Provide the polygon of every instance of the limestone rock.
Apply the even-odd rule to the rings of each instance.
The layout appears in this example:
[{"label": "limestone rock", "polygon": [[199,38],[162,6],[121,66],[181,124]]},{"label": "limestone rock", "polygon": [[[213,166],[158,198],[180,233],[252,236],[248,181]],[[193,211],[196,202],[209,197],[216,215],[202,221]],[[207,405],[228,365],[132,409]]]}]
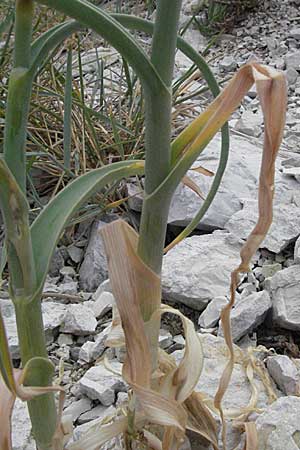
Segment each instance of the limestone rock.
[{"label": "limestone rock", "polygon": [[93,361],[93,351],[95,346],[95,342],[90,341],[86,341],[82,346],[79,352],[79,361],[83,363],[89,363]]},{"label": "limestone rock", "polygon": [[113,216],[105,216],[100,220],[95,220],[91,229],[89,241],[79,273],[79,280],[82,288],[87,291],[95,291],[99,284],[108,278],[107,263],[104,245],[100,234],[100,230],[115,217]]},{"label": "limestone rock", "polygon": [[[197,227],[204,230],[219,228],[223,228],[233,214],[241,210],[243,202],[247,199],[257,199],[258,182],[262,152],[261,147],[257,146],[238,136],[231,135],[229,161],[219,189],[209,209]],[[204,202],[190,189],[181,183],[176,190],[172,200],[168,221],[172,225],[186,226],[195,216]],[[275,204],[290,203],[295,192],[299,192],[299,183],[293,178],[284,176],[280,170],[282,158],[278,157],[276,164],[276,187]],[[216,173],[219,159],[221,140],[218,134],[209,144],[195,163],[194,167],[202,166]],[[199,187],[206,197],[213,179],[191,170],[187,173]]]},{"label": "limestone rock", "polygon": [[269,406],[265,412],[259,416],[256,422],[259,440],[258,445],[259,450],[298,450],[300,445],[300,424],[299,420],[300,414],[300,397],[289,396],[280,398]]},{"label": "limestone rock", "polygon": [[[79,384],[81,392],[86,395],[93,400],[99,400],[102,405],[107,406],[111,405],[115,402],[116,393],[122,391],[126,391],[126,386],[120,375],[119,377],[101,365],[91,367],[79,381]],[[115,370],[121,370],[121,364],[116,362],[111,364]]]},{"label": "limestone rock", "polygon": [[294,259],[295,263],[300,263],[300,237],[299,237],[296,242],[295,244],[294,253]]},{"label": "limestone rock", "polygon": [[94,420],[97,420],[98,422],[104,418],[109,416],[113,414],[116,410],[117,409],[113,406],[108,407],[101,405],[99,405],[85,412],[79,417],[78,421],[79,425],[82,424],[87,423]]},{"label": "limestone rock", "polygon": [[[261,324],[264,320],[268,311],[271,309],[272,304],[269,295],[267,291],[260,291],[262,292],[257,292],[241,299],[232,310],[231,315],[231,328],[233,341],[236,342],[246,334],[250,332]],[[219,330],[219,334],[223,337],[223,331],[221,327]]]},{"label": "limestone rock", "polygon": [[201,314],[199,318],[198,324],[203,328],[210,328],[215,326],[218,322],[220,318],[220,314],[223,308],[228,302],[228,298],[224,296],[218,296],[220,297],[215,297],[208,305],[204,311]]},{"label": "limestone rock", "polygon": [[65,415],[69,415],[72,417],[72,421],[75,422],[79,417],[80,416],[88,411],[90,411],[92,407],[92,403],[91,400],[86,397],[83,398],[78,400],[71,403],[68,407],[64,409],[63,413],[64,417]]},{"label": "limestone rock", "polygon": [[300,265],[294,265],[276,273],[270,280],[269,286],[273,308],[273,319],[276,324],[284,328],[294,330],[300,330],[300,304],[299,300],[300,282]]},{"label": "limestone rock", "polygon": [[288,356],[284,355],[277,355],[275,356],[268,357],[267,362],[267,367],[270,374],[273,379],[281,390],[287,395],[296,395],[300,396],[300,374],[297,367],[294,363]]},{"label": "limestone rock", "polygon": [[231,72],[236,70],[237,68],[237,63],[235,58],[231,56],[226,56],[220,61],[219,65],[221,70],[222,70],[225,72]]},{"label": "limestone rock", "polygon": [[235,126],[235,129],[240,132],[250,136],[259,137],[262,133],[263,115],[259,112],[255,113],[249,110],[244,112],[242,116],[238,121]]},{"label": "limestone rock", "polygon": [[64,320],[64,322],[60,328],[60,331],[64,333],[70,333],[76,335],[87,335],[95,332],[97,324],[93,311],[89,308],[83,305],[79,304],[69,305]]},{"label": "limestone rock", "polygon": [[13,409],[12,420],[12,442],[14,450],[35,450],[36,448],[33,438],[31,434],[31,424],[28,412],[26,403],[18,399],[17,398]]},{"label": "limestone rock", "polygon": [[[285,249],[289,243],[293,241],[300,233],[300,209],[290,202],[286,204],[276,204],[274,207],[274,219],[269,231],[265,239],[260,246],[262,248],[266,248],[274,253],[278,253]],[[258,217],[257,206],[257,201],[248,201],[244,203],[244,208],[233,215],[225,225],[226,229],[239,238],[246,239],[254,227]]]},{"label": "limestone rock", "polygon": [[240,246],[231,234],[221,231],[217,231],[208,235],[194,236],[187,238],[171,250],[164,256],[162,275],[163,298],[172,301],[183,303],[190,307],[200,311],[216,296],[223,296],[229,294],[230,277],[230,273],[239,264],[239,254]]}]

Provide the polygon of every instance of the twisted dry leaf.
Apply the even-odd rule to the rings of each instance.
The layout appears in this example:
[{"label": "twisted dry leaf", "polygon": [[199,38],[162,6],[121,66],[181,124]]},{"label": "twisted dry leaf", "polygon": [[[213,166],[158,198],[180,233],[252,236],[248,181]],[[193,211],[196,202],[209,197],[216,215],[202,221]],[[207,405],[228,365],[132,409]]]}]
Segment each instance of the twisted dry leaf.
[{"label": "twisted dry leaf", "polygon": [[[250,80],[256,84],[264,116],[264,124],[265,128],[264,137],[264,145],[260,173],[258,203],[259,214],[257,223],[240,252],[241,258],[241,264],[232,272],[231,279],[231,298],[229,304],[225,306],[221,314],[221,317],[225,340],[230,352],[230,358],[225,368],[220,381],[219,388],[215,397],[215,406],[219,409],[223,424],[223,444],[226,449],[225,440],[226,428],[221,403],[222,399],[230,381],[233,368],[234,360],[233,345],[231,333],[230,318],[230,312],[235,300],[235,293],[238,283],[239,273],[250,271],[249,266],[251,259],[266,235],[272,222],[273,212],[274,181],[275,171],[275,162],[282,138],[285,121],[287,95],[286,90],[286,81],[282,73],[277,72],[273,69],[253,63],[249,65],[245,66]],[[240,71],[235,78],[238,87],[242,71]],[[239,97],[242,93],[241,86],[236,92]]]}]

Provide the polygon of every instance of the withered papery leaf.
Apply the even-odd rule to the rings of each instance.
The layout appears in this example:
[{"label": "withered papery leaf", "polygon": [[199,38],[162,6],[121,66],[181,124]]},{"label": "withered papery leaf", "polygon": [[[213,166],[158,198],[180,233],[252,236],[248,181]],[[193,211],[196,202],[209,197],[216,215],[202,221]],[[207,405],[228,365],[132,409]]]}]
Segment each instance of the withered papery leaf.
[{"label": "withered papery leaf", "polygon": [[[12,450],[11,431],[11,418],[14,405],[16,397],[16,395],[10,391],[4,382],[0,374],[0,425],[1,423],[0,430],[0,450]],[[14,371],[14,376],[20,376],[21,371]]]},{"label": "withered papery leaf", "polygon": [[225,435],[226,431],[224,418],[221,405],[221,402],[230,381],[234,363],[234,356],[230,322],[230,312],[235,300],[235,294],[238,283],[239,273],[249,271],[249,265],[252,257],[265,237],[272,223],[273,213],[274,180],[275,174],[275,162],[283,135],[283,131],[285,123],[287,95],[286,88],[286,81],[283,74],[265,66],[254,63],[250,64],[252,74],[252,78],[256,85],[264,116],[264,123],[265,127],[264,136],[264,145],[260,171],[258,204],[259,214],[257,222],[253,230],[241,250],[241,264],[232,272],[231,279],[231,298],[229,304],[225,306],[221,314],[222,325],[224,332],[224,337],[230,353],[230,358],[225,368],[220,381],[219,388],[215,397],[215,406],[219,409],[223,424],[223,446],[225,443]]},{"label": "withered papery leaf", "polygon": [[151,371],[151,356],[150,349],[140,309],[140,303],[145,296],[149,298],[149,301],[154,297],[160,296],[160,281],[158,276],[147,267],[137,255],[138,236],[132,228],[124,221],[118,220],[104,227],[101,232],[106,250],[108,261],[108,268],[113,291],[120,316],[125,336],[127,356],[123,369],[123,374],[125,378],[130,384],[134,384],[148,388],[150,387]]}]

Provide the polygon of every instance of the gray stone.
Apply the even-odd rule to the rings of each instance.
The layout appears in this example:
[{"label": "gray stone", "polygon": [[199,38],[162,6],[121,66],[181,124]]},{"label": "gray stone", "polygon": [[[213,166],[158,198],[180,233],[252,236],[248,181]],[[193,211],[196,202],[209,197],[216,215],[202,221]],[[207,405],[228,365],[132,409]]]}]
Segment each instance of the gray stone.
[{"label": "gray stone", "polygon": [[111,325],[109,325],[100,333],[99,333],[95,339],[94,348],[93,346],[92,356],[93,360],[97,360],[103,353],[107,346],[106,345],[106,340],[111,330]]},{"label": "gray stone", "polygon": [[107,279],[99,285],[99,286],[92,296],[93,300],[97,300],[99,297],[103,292],[107,292],[112,293],[111,282],[110,284],[110,279]]},{"label": "gray stone", "polygon": [[88,363],[92,362],[93,360],[93,351],[95,346],[95,342],[89,341],[88,341],[84,343],[80,350],[79,355],[79,362]]},{"label": "gray stone", "polygon": [[65,294],[72,295],[76,295],[78,292],[78,282],[76,281],[74,281],[69,278],[66,282],[61,283],[58,287],[60,293]]},{"label": "gray stone", "polygon": [[65,262],[64,260],[63,253],[61,249],[62,248],[57,248],[54,253],[53,257],[52,257],[49,269],[49,275],[53,277],[58,276],[61,268],[63,267]]},{"label": "gray stone", "polygon": [[300,265],[294,265],[276,273],[270,280],[270,284],[269,286],[273,308],[273,319],[276,324],[284,328],[294,330],[300,330],[300,303],[299,299],[300,285]]},{"label": "gray stone", "polygon": [[297,69],[295,70],[300,70],[300,51],[296,51],[298,52],[293,52],[286,54],[285,59],[287,69],[292,68]]},{"label": "gray stone", "polygon": [[226,72],[228,72],[235,71],[237,68],[237,62],[235,58],[231,56],[225,56],[219,63],[220,69]]},{"label": "gray stone", "polygon": [[[244,201],[257,198],[257,192],[262,151],[260,146],[252,144],[245,139],[235,135],[231,135],[229,159],[220,187],[209,209],[199,224],[197,229],[208,230],[224,227],[233,214],[241,210]],[[181,183],[176,190],[172,200],[168,220],[170,224],[182,226],[186,226],[195,216],[204,202],[190,189]],[[275,204],[290,203],[295,192],[299,192],[299,184],[294,178],[284,176],[280,170],[282,157],[278,157],[276,163],[276,185]],[[208,145],[195,163],[194,167],[202,166],[215,173],[218,165],[221,141],[218,134]],[[213,179],[190,169],[187,173],[199,187],[204,196],[207,196]]]},{"label": "gray stone", "polygon": [[262,133],[263,116],[261,112],[257,112],[255,113],[251,111],[245,111],[242,116],[238,121],[235,126],[236,131],[238,131],[242,133],[250,136],[259,137]]},{"label": "gray stone", "polygon": [[67,311],[64,320],[64,322],[60,328],[60,331],[64,333],[69,333],[77,335],[87,335],[95,332],[97,326],[97,322],[94,315],[93,311],[89,308],[83,305],[77,304],[67,306]]},{"label": "gray stone", "polygon": [[95,291],[99,284],[108,278],[107,262],[104,245],[99,231],[112,219],[108,216],[107,221],[101,220],[95,220],[91,229],[89,241],[79,273],[79,279],[82,289],[89,291]]},{"label": "gray stone", "polygon": [[[11,355],[13,359],[17,359],[20,357],[19,350],[19,342],[18,338],[15,314],[13,303],[9,300],[0,300],[0,304],[1,310],[3,317],[8,340],[8,343]],[[63,322],[66,311],[65,306],[57,303],[51,302],[43,302],[42,305],[43,319],[46,336],[47,343],[51,343],[53,340],[53,331],[60,326]]]},{"label": "gray stone", "polygon": [[297,81],[299,75],[296,69],[292,67],[289,67],[286,72],[286,78],[288,82],[288,85],[294,85]]},{"label": "gray stone", "polygon": [[27,408],[27,404],[18,399],[16,399],[12,415],[12,444],[14,450],[35,450],[36,448],[33,438],[31,434],[31,424]]},{"label": "gray stone", "polygon": [[87,423],[91,421],[96,420],[100,421],[104,418],[112,415],[116,412],[116,408],[113,406],[108,407],[101,405],[99,405],[91,409],[86,412],[85,412],[79,417],[78,422],[79,425]]},{"label": "gray stone", "polygon": [[68,279],[71,278],[75,278],[76,274],[76,273],[73,267],[69,266],[64,266],[60,269],[60,273],[64,278]]},{"label": "gray stone", "polygon": [[68,415],[72,417],[72,421],[75,422],[79,417],[79,416],[92,409],[92,403],[90,399],[86,397],[83,398],[78,400],[71,403],[68,407],[64,409],[63,414],[64,415]]},{"label": "gray stone", "polygon": [[59,346],[66,345],[70,346],[71,345],[73,344],[73,336],[69,334],[60,333],[58,337],[57,342]]},{"label": "gray stone", "polygon": [[294,28],[293,27],[290,31],[289,29],[289,36],[297,40],[300,40],[300,28],[298,27]]},{"label": "gray stone", "polygon": [[113,295],[109,292],[102,292],[97,299],[93,301],[85,302],[86,305],[94,311],[95,317],[99,319],[112,309],[112,307],[115,303],[115,300]]},{"label": "gray stone", "polygon": [[72,245],[68,247],[67,250],[70,257],[73,262],[77,263],[81,262],[83,255],[83,250],[74,245]]},{"label": "gray stone", "polygon": [[287,395],[295,395],[300,396],[300,374],[297,367],[294,363],[288,356],[284,355],[277,355],[275,356],[271,356],[267,358],[267,367],[270,374],[273,379],[279,388]]},{"label": "gray stone", "polygon": [[163,349],[165,350],[172,345],[173,341],[173,339],[171,334],[169,331],[162,329],[160,331],[158,341],[159,339],[159,346]]},{"label": "gray stone", "polygon": [[[99,400],[102,405],[107,406],[112,405],[115,401],[116,393],[122,391],[127,391],[126,385],[122,379],[121,376],[119,377],[101,365],[90,368],[85,374],[82,378],[78,381],[80,389],[83,394],[88,396],[91,400]],[[121,364],[116,362],[112,362],[111,364],[114,370],[121,371]]]},{"label": "gray stone", "polygon": [[296,242],[295,244],[294,253],[294,259],[295,263],[300,263],[300,237],[299,237]]},{"label": "gray stone", "polygon": [[224,296],[218,296],[220,297],[215,297],[208,305],[204,311],[200,315],[198,323],[200,327],[205,328],[210,328],[216,326],[220,318],[220,314],[223,308],[228,302],[228,298]]},{"label": "gray stone", "polygon": [[272,277],[273,275],[282,269],[282,265],[279,263],[275,263],[273,264],[264,264],[261,269],[262,269],[262,275],[266,278]]},{"label": "gray stone", "polygon": [[298,450],[300,445],[300,423],[299,419],[300,415],[300,397],[290,396],[280,398],[269,406],[265,412],[260,415],[256,421],[256,423],[258,434],[258,446],[259,450]]},{"label": "gray stone", "polygon": [[187,238],[166,254],[163,261],[162,280],[163,298],[167,300],[184,303],[188,306],[197,310],[202,311],[206,306],[214,297],[227,295],[229,293],[230,279],[230,273],[239,264],[239,254],[240,246],[231,234],[221,231],[217,231],[208,235],[195,236]]},{"label": "gray stone", "polygon": [[[270,297],[267,291],[262,291],[251,294],[247,297],[241,299],[234,308],[231,313],[231,327],[233,342],[237,341],[246,334],[250,332],[261,324],[264,320],[268,311],[270,310],[272,305],[271,302]],[[223,337],[223,331],[220,326],[219,333]]]},{"label": "gray stone", "polygon": [[[273,222],[265,239],[260,245],[261,248],[266,248],[274,253],[278,253],[285,249],[300,233],[300,209],[290,202],[286,204],[275,204]],[[244,205],[244,208],[233,215],[225,225],[226,229],[240,239],[246,239],[254,227],[258,217],[257,206],[257,202],[247,200]]]}]

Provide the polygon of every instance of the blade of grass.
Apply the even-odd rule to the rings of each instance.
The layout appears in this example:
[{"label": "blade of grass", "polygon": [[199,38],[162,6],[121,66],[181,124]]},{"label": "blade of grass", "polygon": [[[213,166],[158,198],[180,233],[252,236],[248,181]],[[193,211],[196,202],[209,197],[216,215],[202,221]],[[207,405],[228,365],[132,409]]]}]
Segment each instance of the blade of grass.
[{"label": "blade of grass", "polygon": [[70,170],[71,153],[72,137],[72,48],[69,48],[68,53],[67,61],[66,80],[65,88],[64,107],[64,143],[63,147],[64,151],[64,165],[67,170]]}]

